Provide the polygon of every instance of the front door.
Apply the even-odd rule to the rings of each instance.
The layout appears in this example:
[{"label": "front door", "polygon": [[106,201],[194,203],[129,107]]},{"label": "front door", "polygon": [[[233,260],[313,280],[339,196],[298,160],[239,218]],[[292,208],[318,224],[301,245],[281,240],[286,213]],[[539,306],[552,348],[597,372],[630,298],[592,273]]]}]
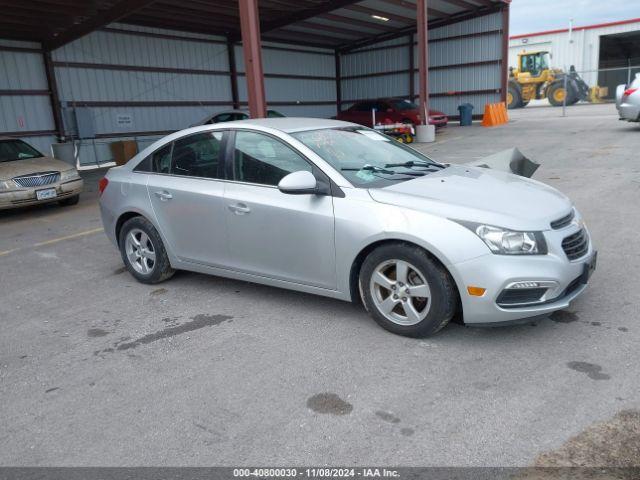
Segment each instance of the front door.
[{"label": "front door", "polygon": [[190,135],[177,140],[154,154],[147,186],[153,209],[162,233],[175,255],[182,260],[214,266],[226,267],[227,255],[224,194],[225,182],[221,180],[224,171],[223,140],[224,132],[214,131]]},{"label": "front door", "polygon": [[225,200],[230,259],[233,269],[261,276],[329,289],[336,289],[333,200],[331,196],[309,195],[289,195],[278,191],[277,184],[288,173],[303,170],[313,171],[311,164],[297,152],[277,138],[262,133],[238,130],[235,134],[235,145],[232,162],[233,180],[227,184],[224,196]]}]

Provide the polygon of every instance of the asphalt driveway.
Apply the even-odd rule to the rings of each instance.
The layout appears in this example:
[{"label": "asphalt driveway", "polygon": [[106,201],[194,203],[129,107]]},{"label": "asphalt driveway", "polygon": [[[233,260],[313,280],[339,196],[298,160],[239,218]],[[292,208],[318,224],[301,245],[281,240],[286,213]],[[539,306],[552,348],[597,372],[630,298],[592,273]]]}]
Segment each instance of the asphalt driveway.
[{"label": "asphalt driveway", "polygon": [[83,196],[78,206],[62,208],[55,206],[0,213],[0,449],[0,465],[395,465],[399,466],[446,465],[506,466],[562,464],[579,457],[587,463],[638,462],[640,409],[640,262],[638,234],[640,227],[640,127],[618,121],[612,105],[571,107],[566,119],[554,108],[524,109],[513,114],[510,125],[491,129],[450,127],[439,135],[437,144],[419,147],[441,161],[463,162],[515,146],[543,165],[534,177],[567,192],[584,215],[599,250],[599,267],[587,292],[566,311],[531,325],[489,329],[469,328],[453,323],[432,339],[416,340],[395,336],[379,328],[359,307],[330,299],[192,273],[180,273],[163,285],[139,285],[122,267],[122,260],[101,231],[94,186]]}]

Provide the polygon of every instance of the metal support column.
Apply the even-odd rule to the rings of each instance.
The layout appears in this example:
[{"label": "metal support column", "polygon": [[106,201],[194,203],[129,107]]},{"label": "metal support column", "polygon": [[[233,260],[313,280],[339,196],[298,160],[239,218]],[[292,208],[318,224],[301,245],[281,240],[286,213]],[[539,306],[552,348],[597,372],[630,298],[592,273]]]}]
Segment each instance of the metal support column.
[{"label": "metal support column", "polygon": [[507,103],[507,98],[509,75],[509,67],[508,63],[509,59],[509,37],[510,5],[509,3],[505,3],[502,8],[502,48],[501,71],[501,101]]},{"label": "metal support column", "polygon": [[62,141],[65,135],[62,114],[54,68],[50,51],[45,51],[43,54],[43,58],[47,83],[48,87],[52,112],[56,134],[58,138],[58,141]]},{"label": "metal support column", "polygon": [[337,115],[342,111],[342,100],[341,77],[341,54],[337,49],[335,52],[335,65],[336,87],[336,103]]},{"label": "metal support column", "polygon": [[236,63],[235,54],[235,49],[233,41],[227,41],[228,59],[230,78],[232,99],[233,109],[239,109],[240,105],[238,89],[238,79]]},{"label": "metal support column", "polygon": [[428,52],[428,19],[427,0],[417,0],[417,26],[418,48],[419,82],[419,95],[420,119],[422,125],[428,125],[429,99],[428,70],[429,63]]},{"label": "metal support column", "polygon": [[408,53],[409,57],[409,100],[413,102],[415,98],[415,58],[414,37],[413,32],[409,37]]},{"label": "metal support column", "polygon": [[266,101],[261,52],[260,23],[258,5],[258,0],[242,0],[238,2],[239,7],[242,41],[250,116],[253,118],[266,118]]}]

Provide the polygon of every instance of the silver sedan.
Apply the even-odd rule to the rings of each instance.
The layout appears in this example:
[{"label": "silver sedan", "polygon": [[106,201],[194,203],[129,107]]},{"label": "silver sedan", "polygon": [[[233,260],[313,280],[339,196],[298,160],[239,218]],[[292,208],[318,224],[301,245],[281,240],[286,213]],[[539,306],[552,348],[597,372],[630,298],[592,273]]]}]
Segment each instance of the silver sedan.
[{"label": "silver sedan", "polygon": [[362,303],[374,319],[383,327],[401,335],[424,336],[438,332],[458,312],[468,325],[509,323],[563,309],[584,290],[595,265],[595,252],[582,218],[567,197],[543,183],[488,169],[441,164],[373,130],[341,121],[295,118],[276,118],[194,127],[165,137],[138,154],[124,166],[111,169],[100,183],[102,217],[107,235],[118,249],[129,272],[142,283],[155,283],[168,279],[176,269],[196,271]]},{"label": "silver sedan", "polygon": [[620,120],[625,120],[631,122],[640,122],[640,74],[637,74],[633,82],[628,85],[619,85],[616,94],[616,106],[619,113]]}]

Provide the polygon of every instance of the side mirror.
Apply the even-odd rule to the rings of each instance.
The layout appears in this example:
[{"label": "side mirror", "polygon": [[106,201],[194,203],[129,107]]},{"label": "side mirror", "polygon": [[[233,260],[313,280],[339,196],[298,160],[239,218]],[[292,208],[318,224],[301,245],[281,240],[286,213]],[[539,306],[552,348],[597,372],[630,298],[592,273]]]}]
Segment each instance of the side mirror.
[{"label": "side mirror", "polygon": [[295,195],[312,194],[318,193],[318,183],[314,175],[308,171],[298,171],[289,174],[282,178],[278,185],[278,188],[282,193]]}]

